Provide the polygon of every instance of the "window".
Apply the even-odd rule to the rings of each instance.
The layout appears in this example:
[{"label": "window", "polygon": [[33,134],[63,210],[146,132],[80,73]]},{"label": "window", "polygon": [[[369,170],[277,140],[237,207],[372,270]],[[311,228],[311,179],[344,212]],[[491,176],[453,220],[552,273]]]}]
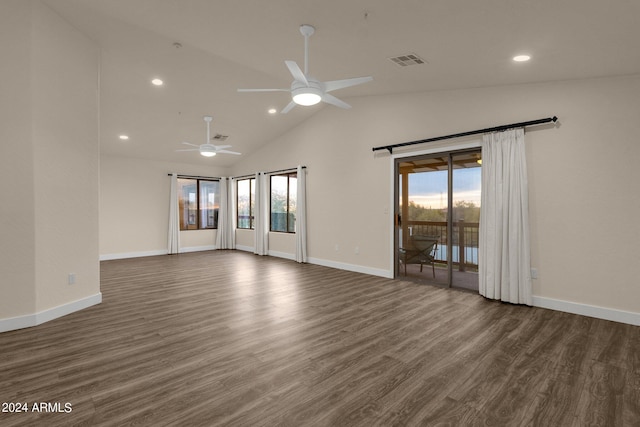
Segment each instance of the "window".
[{"label": "window", "polygon": [[215,180],[209,180],[185,178],[178,178],[178,194],[180,225],[180,230],[214,229],[217,228],[219,204],[219,181]]},{"label": "window", "polygon": [[297,173],[289,173],[291,174],[271,175],[271,195],[270,210],[271,214],[270,231],[295,233],[295,220],[296,208],[297,186]]},{"label": "window", "polygon": [[255,178],[249,178],[247,179],[242,179],[237,181],[237,228],[242,229],[254,229],[254,222],[255,216],[254,212],[255,196]]}]

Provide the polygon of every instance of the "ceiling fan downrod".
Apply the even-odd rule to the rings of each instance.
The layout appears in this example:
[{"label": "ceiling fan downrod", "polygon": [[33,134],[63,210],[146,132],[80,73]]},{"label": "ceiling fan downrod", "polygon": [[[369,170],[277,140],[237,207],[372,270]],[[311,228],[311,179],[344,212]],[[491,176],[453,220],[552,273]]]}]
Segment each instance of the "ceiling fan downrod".
[{"label": "ceiling fan downrod", "polygon": [[304,73],[308,78],[308,47],[309,37],[314,34],[315,30],[313,26],[306,24],[300,25],[300,31],[304,38]]}]

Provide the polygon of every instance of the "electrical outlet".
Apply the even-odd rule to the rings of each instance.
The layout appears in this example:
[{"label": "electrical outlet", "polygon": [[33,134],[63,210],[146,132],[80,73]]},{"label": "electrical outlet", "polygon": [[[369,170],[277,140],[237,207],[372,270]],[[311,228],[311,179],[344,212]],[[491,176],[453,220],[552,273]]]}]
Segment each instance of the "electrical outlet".
[{"label": "electrical outlet", "polygon": [[338,252],[339,250],[339,245],[337,244],[335,244],[335,251]]},{"label": "electrical outlet", "polygon": [[359,246],[356,246],[354,250],[355,254],[359,254],[360,252]]},{"label": "electrical outlet", "polygon": [[531,268],[531,279],[538,279],[538,272],[537,268]]},{"label": "electrical outlet", "polygon": [[76,274],[74,273],[69,273],[68,278],[68,284],[71,285],[76,283]]}]

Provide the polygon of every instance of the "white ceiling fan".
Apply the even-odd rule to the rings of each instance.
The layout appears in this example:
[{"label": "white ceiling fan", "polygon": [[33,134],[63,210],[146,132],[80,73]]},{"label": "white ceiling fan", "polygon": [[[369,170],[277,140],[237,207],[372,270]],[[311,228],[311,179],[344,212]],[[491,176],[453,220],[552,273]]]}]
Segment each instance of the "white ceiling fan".
[{"label": "white ceiling fan", "polygon": [[335,90],[349,87],[365,83],[373,80],[372,76],[351,78],[347,79],[322,82],[308,75],[308,41],[310,36],[314,34],[315,28],[310,25],[300,25],[300,31],[305,38],[304,61],[304,73],[300,68],[295,61],[286,60],[285,63],[294,79],[291,85],[290,89],[238,89],[238,92],[272,92],[283,91],[290,92],[292,96],[292,101],[280,112],[287,114],[296,104],[306,106],[315,105],[321,101],[345,109],[352,108],[349,104],[328,93]]},{"label": "white ceiling fan", "polygon": [[225,150],[231,147],[231,145],[215,145],[210,143],[210,124],[213,118],[210,116],[204,116],[203,118],[206,123],[207,132],[206,133],[206,143],[199,145],[192,144],[188,142],[182,142],[182,144],[191,146],[196,148],[175,150],[175,151],[179,152],[190,151],[199,151],[202,156],[209,157],[215,156],[217,153],[232,154],[239,155],[242,153]]}]

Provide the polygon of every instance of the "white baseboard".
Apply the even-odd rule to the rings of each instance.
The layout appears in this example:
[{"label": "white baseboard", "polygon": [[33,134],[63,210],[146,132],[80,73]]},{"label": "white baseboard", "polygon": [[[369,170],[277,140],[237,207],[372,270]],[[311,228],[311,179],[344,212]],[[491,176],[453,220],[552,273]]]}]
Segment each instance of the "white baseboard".
[{"label": "white baseboard", "polygon": [[533,306],[565,312],[617,322],[640,326],[640,313],[631,312],[609,308],[596,306],[536,296],[533,296]]},{"label": "white baseboard", "polygon": [[269,250],[268,253],[269,256],[277,257],[295,261],[295,256],[296,255],[283,252]]},{"label": "white baseboard", "polygon": [[364,266],[345,263],[335,261],[316,258],[311,257],[307,259],[309,263],[338,269],[367,274],[382,277],[389,278],[393,278],[393,272],[388,270],[380,269]]},{"label": "white baseboard", "polygon": [[165,250],[143,251],[137,252],[133,252],[110,254],[106,254],[100,255],[99,260],[102,261],[122,259],[153,256],[164,255],[168,253],[166,249]]},{"label": "white baseboard", "polygon": [[203,246],[187,247],[181,248],[179,249],[179,253],[197,252],[202,251],[216,250],[216,246],[214,245],[207,245]]},{"label": "white baseboard", "polygon": [[48,309],[37,313],[4,319],[0,319],[0,333],[13,330],[36,326],[41,324],[103,302],[102,301],[102,295],[99,291],[98,293],[79,300]]},{"label": "white baseboard", "polygon": [[[386,270],[351,264],[334,261],[311,257],[309,257],[307,261],[308,263],[333,268],[349,271],[373,275],[376,276],[388,278],[393,278],[393,272]],[[295,261],[295,255],[288,253],[270,250],[269,250],[267,255],[271,256]],[[254,253],[254,247],[237,245],[235,249]]]},{"label": "white baseboard", "polygon": [[[132,252],[112,254],[108,254],[100,255],[99,260],[102,261],[122,259],[153,256],[163,255],[167,255],[168,251],[166,249],[164,250],[143,251],[137,252]],[[215,250],[217,246],[213,245],[204,245],[206,246],[185,247],[179,249],[179,253],[185,253],[202,251]]]}]

